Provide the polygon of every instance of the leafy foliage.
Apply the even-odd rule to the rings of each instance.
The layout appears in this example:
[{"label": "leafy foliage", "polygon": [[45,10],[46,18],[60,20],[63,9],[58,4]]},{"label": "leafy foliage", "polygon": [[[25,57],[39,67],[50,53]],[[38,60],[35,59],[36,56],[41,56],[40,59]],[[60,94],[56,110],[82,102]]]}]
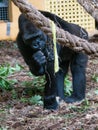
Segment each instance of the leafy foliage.
[{"label": "leafy foliage", "polygon": [[[25,81],[21,83],[21,86],[24,86],[25,88],[23,91],[23,95],[29,95],[31,97],[28,101],[28,99],[26,100],[23,96],[21,99],[22,102],[28,102],[32,104],[42,104],[41,97],[40,95],[43,95],[45,82],[46,82],[45,80],[45,76],[37,77],[33,76],[33,80],[31,81]],[[12,93],[12,97],[13,99],[17,99],[18,95],[14,88],[13,87],[14,84],[18,82],[17,81],[16,79],[12,79],[12,77],[10,81],[9,77],[13,75],[14,75],[14,73],[19,71],[24,68],[21,65],[17,64],[13,67],[8,64],[3,64],[5,65],[0,65],[0,88],[3,90],[13,90],[11,91]],[[72,85],[71,81],[69,80],[69,76],[67,76],[64,81],[65,87],[64,86],[65,94],[66,95],[70,95],[72,91],[71,85]],[[30,74],[29,72],[29,76],[32,76],[31,72]]]},{"label": "leafy foliage", "polygon": [[14,90],[16,89],[12,89],[11,94],[12,92],[12,97],[13,99],[17,99],[18,97],[18,95],[16,91]]},{"label": "leafy foliage", "polygon": [[35,105],[42,105],[43,104],[42,97],[39,95],[35,95],[30,98],[21,98],[20,101],[24,103],[29,103]]},{"label": "leafy foliage", "polygon": [[[43,95],[44,90],[44,86],[46,82],[45,79],[45,77],[43,76],[39,77],[41,76],[37,77],[33,76],[33,80],[31,81],[25,81],[20,84],[25,87],[24,94],[25,96],[25,94],[29,94],[30,96],[33,95],[38,94],[39,95]],[[64,86],[65,95],[71,95],[72,91],[72,87],[70,86],[72,86],[72,82],[69,80],[69,76],[67,75],[64,81],[65,88]],[[29,76],[32,76],[30,73]]]},{"label": "leafy foliage", "polygon": [[42,105],[43,103],[41,100],[41,96],[39,95],[34,95],[36,96],[32,96],[29,101],[30,101],[31,104],[37,104]]},{"label": "leafy foliage", "polygon": [[98,82],[98,75],[94,74],[92,77],[92,79],[96,82]]},{"label": "leafy foliage", "polygon": [[13,85],[18,81],[15,79],[9,80],[8,77],[13,74],[13,73],[21,70],[22,68],[23,67],[17,64],[16,63],[15,67],[12,67],[8,64],[3,64],[5,65],[0,65],[0,88],[3,90],[11,90]]},{"label": "leafy foliage", "polygon": [[6,130],[8,129],[4,127],[0,127],[0,130]]},{"label": "leafy foliage", "polygon": [[[42,77],[37,77],[33,76],[33,80],[31,81],[25,81],[20,84],[25,87],[25,91],[24,94],[31,94],[29,95],[33,94],[32,95],[39,93],[37,94],[42,94],[44,90],[45,81],[45,77],[43,76],[44,77],[40,76]],[[29,74],[29,76],[30,76],[30,75]],[[32,75],[31,74],[31,76],[32,76]]]},{"label": "leafy foliage", "polygon": [[82,113],[87,111],[88,109],[89,111],[90,106],[90,102],[86,99],[81,103],[81,105],[76,106],[78,105],[73,105],[69,107],[70,109],[71,110],[75,112]]},{"label": "leafy foliage", "polygon": [[95,94],[98,95],[98,88],[96,91],[95,89]]},{"label": "leafy foliage", "polygon": [[72,86],[72,82],[69,80],[69,76],[67,75],[64,81],[65,88],[64,86],[65,95],[71,95],[72,91],[72,87],[70,86]]}]

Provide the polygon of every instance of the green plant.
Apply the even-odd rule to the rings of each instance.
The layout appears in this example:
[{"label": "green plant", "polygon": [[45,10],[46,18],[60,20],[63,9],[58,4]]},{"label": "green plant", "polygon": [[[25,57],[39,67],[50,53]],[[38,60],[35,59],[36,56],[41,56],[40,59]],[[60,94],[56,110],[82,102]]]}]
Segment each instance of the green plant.
[{"label": "green plant", "polygon": [[21,97],[20,101],[24,103],[28,103],[29,101],[29,99],[27,98]]},{"label": "green plant", "polygon": [[86,99],[80,104],[82,105],[77,105],[79,106],[75,105],[69,106],[70,110],[73,110],[71,111],[82,113],[86,111],[90,108],[90,104],[88,100]]},{"label": "green plant", "polygon": [[3,64],[5,65],[0,65],[0,88],[3,90],[11,90],[13,85],[14,84],[18,81],[15,79],[10,80],[7,78],[15,72],[20,71],[23,67],[17,64],[16,63],[15,67],[12,67],[8,64]]},{"label": "green plant", "polygon": [[34,105],[38,104],[36,105],[42,105],[43,104],[42,97],[39,95],[35,95],[30,98],[25,98],[23,97],[19,100],[24,103],[29,103]]},{"label": "green plant", "polygon": [[5,113],[5,110],[4,109],[0,109],[0,113]]},{"label": "green plant", "polygon": [[94,91],[96,95],[97,94],[98,95],[98,89]]},{"label": "green plant", "polygon": [[72,87],[70,86],[72,86],[72,82],[69,80],[69,76],[67,75],[64,81],[65,88],[64,86],[65,95],[71,95],[72,91]]},{"label": "green plant", "polygon": [[18,97],[18,95],[16,91],[14,90],[16,89],[12,89],[11,94],[12,92],[12,97],[13,99],[17,99]]},{"label": "green plant", "polygon": [[0,127],[0,130],[6,130],[8,129],[4,127]]},{"label": "green plant", "polygon": [[44,90],[45,81],[45,77],[44,76],[38,77],[36,77],[32,75],[33,76],[33,80],[31,81],[25,81],[20,84],[25,87],[24,94],[31,94],[29,95],[33,94],[32,95],[39,93],[37,94],[42,94]]},{"label": "green plant", "polygon": [[40,95],[34,95],[36,96],[32,96],[29,100],[31,104],[37,104],[42,105],[43,103],[41,99],[42,99]]},{"label": "green plant", "polygon": [[[45,82],[45,77],[44,76],[38,77],[33,76],[33,80],[31,81],[25,81],[21,83],[21,85],[26,87],[24,91],[24,94],[28,94],[31,95],[32,94],[33,95],[38,94],[40,94],[38,95],[43,94]],[[65,81],[64,79],[64,83],[65,87],[64,86],[65,95],[71,95],[72,91],[72,87],[70,86],[72,86],[72,82],[69,80],[69,76],[66,76]],[[31,73],[30,76],[32,76]]]},{"label": "green plant", "polygon": [[92,77],[92,79],[96,82],[98,82],[98,75],[94,74]]}]

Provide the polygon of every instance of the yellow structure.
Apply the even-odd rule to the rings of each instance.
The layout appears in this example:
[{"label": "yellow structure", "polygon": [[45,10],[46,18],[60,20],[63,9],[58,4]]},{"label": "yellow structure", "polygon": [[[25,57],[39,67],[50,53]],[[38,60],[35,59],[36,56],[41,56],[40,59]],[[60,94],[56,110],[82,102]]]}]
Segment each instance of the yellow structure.
[{"label": "yellow structure", "polygon": [[[78,4],[76,0],[38,0],[40,1],[34,0],[29,0],[30,3],[34,5],[37,9],[46,10],[52,12],[53,12],[58,15],[62,18],[70,22],[72,22],[78,24],[86,29],[90,32],[94,31],[95,27],[95,22],[93,18],[85,12],[83,8]],[[0,40],[4,40],[6,39],[11,40],[15,40],[18,32],[18,19],[20,12],[18,8],[18,7],[15,6],[11,1],[12,0],[9,0],[9,13],[8,11],[9,22],[5,22],[1,20],[0,21]],[[4,0],[0,0],[2,1]]]},{"label": "yellow structure", "polygon": [[[9,0],[9,10],[8,15],[9,13],[9,19],[10,21],[9,22],[5,22],[1,20],[0,21],[0,40],[15,40],[18,32],[18,18],[20,14],[20,12],[18,8],[18,7],[15,6],[11,1],[12,0]],[[36,8],[44,10],[45,9],[44,5],[45,7],[44,0],[40,0],[39,2],[36,0],[29,0],[29,2],[33,4]],[[9,29],[10,27],[9,31],[10,29],[10,33],[8,36],[7,33],[8,30],[6,29],[9,28],[6,26],[10,26]]]},{"label": "yellow structure", "polygon": [[78,0],[45,0],[45,10],[47,10],[51,12],[53,12],[58,15],[62,18],[72,23],[78,24],[79,25],[86,29],[86,30],[91,32],[92,31],[95,29],[95,20],[91,17],[93,16],[91,16],[86,12],[82,6],[80,6],[80,4],[76,1]]}]

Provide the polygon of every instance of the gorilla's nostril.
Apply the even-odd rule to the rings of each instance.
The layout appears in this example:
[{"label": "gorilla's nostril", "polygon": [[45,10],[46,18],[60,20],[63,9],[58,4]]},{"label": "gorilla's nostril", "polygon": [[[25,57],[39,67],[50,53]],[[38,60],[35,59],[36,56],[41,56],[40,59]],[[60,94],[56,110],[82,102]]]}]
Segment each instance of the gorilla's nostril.
[{"label": "gorilla's nostril", "polygon": [[35,44],[32,45],[33,49],[39,49],[39,45],[35,43]]},{"label": "gorilla's nostril", "polygon": [[38,48],[38,45],[36,44],[33,46],[36,48]]}]

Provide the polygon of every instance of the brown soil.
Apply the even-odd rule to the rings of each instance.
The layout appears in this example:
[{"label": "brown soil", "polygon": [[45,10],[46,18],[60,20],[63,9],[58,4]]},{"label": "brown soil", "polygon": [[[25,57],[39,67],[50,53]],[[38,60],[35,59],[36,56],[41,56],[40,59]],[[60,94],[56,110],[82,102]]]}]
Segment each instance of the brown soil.
[{"label": "brown soil", "polygon": [[[80,103],[70,104],[62,103],[60,107],[57,111],[53,111],[45,110],[44,111],[43,106],[33,105],[31,105],[27,103],[23,103],[18,99],[13,99],[10,91],[4,92],[0,91],[0,130],[98,130],[98,92],[96,95],[96,90],[98,90],[98,83],[93,80],[92,77],[95,73],[97,77],[98,75],[98,58],[93,57],[89,57],[89,60],[87,70],[87,84],[86,97],[86,101],[84,101]],[[33,80],[33,77],[29,77],[26,72],[28,72],[29,71],[20,54],[14,42],[4,41],[0,43],[0,64],[6,63],[10,63],[12,66],[17,63],[21,64],[25,69],[20,72],[13,75],[9,78],[14,78],[18,80],[18,84],[14,86],[21,98],[23,87],[22,89],[20,85],[21,81],[29,80]]]}]

